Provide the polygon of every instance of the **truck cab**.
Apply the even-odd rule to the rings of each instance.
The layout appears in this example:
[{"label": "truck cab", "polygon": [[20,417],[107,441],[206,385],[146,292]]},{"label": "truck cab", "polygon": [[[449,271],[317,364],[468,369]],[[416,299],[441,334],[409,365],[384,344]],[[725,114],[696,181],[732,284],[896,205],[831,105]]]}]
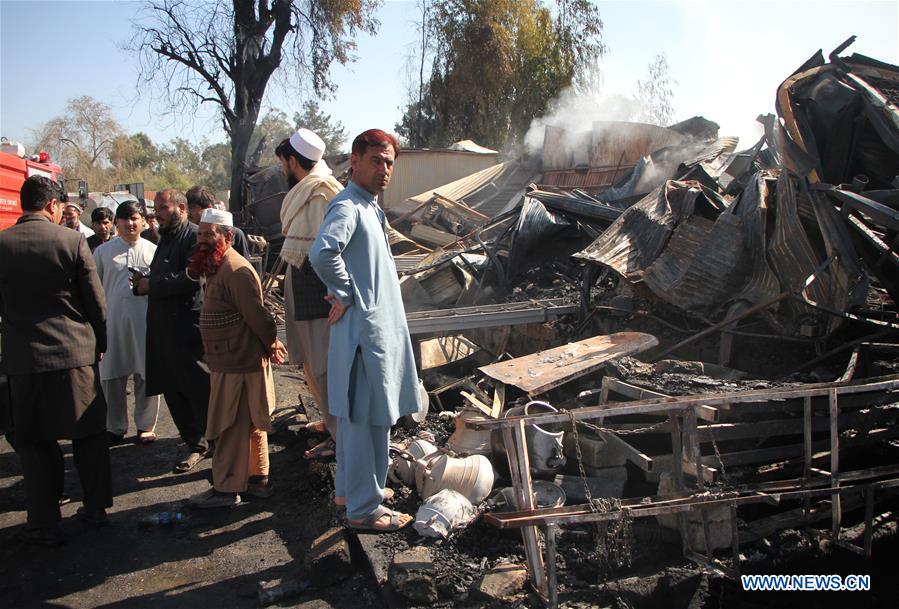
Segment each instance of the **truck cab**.
[{"label": "truck cab", "polygon": [[20,195],[21,187],[27,178],[34,175],[40,175],[51,179],[59,184],[60,192],[64,193],[64,177],[61,167],[52,163],[47,153],[43,152],[29,157],[25,157],[24,148],[21,144],[4,139],[0,144],[0,230],[4,230],[15,223],[22,214]]}]

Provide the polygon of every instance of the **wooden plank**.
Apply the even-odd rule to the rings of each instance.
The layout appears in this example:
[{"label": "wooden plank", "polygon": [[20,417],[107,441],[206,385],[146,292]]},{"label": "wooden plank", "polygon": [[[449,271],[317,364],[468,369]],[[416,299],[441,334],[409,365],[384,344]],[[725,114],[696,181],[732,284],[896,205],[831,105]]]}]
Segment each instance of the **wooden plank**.
[{"label": "wooden plank", "polygon": [[[571,412],[576,420],[588,420],[605,417],[639,413],[643,414],[660,413],[672,410],[681,410],[698,405],[716,405],[728,403],[760,403],[776,399],[797,399],[806,397],[827,396],[831,388],[835,389],[838,395],[899,390],[899,374],[861,382],[855,381],[847,384],[829,383],[806,385],[797,388],[756,390],[715,394],[685,396],[644,400],[622,405],[607,405],[577,409]],[[513,417],[490,421],[477,421],[472,423],[483,427],[504,426],[514,426],[519,418],[526,418],[530,423],[538,425],[570,421],[569,415],[548,413],[519,417]]]},{"label": "wooden plank", "polygon": [[[802,457],[805,449],[801,443],[780,446],[727,453],[722,453],[721,458],[725,466],[770,462],[783,459]],[[844,448],[850,448],[868,445],[894,438],[899,437],[899,428],[876,429],[862,437],[848,438],[842,442]],[[812,443],[813,451],[824,451],[822,452],[813,452],[813,460],[830,455],[830,440],[821,440]],[[717,456],[706,456],[701,458],[704,465],[714,465],[718,463]]]},{"label": "wooden plank", "polygon": [[513,385],[533,396],[595,371],[607,362],[622,356],[638,353],[658,345],[658,340],[652,335],[635,332],[621,332],[608,335],[602,335],[521,357],[496,363],[479,368],[483,374],[508,385]]},{"label": "wooden plank", "polygon": [[493,404],[489,416],[494,419],[499,418],[505,403],[505,384],[499,382],[495,388],[493,399]]},{"label": "wooden plank", "polygon": [[492,408],[483,403],[480,399],[473,395],[473,394],[466,391],[460,391],[460,394],[474,406],[480,410],[488,416],[492,416]]},{"label": "wooden plank", "polygon": [[[528,449],[524,421],[519,421],[518,426],[512,429],[513,438],[516,449],[518,464],[518,479],[513,481],[513,486],[517,486],[520,495],[522,508],[528,510],[532,510],[536,508],[530,472]],[[524,526],[522,530],[527,559],[536,591],[544,597],[548,598],[548,587],[543,559],[540,549],[536,526]]]},{"label": "wooden plank", "polygon": [[[822,501],[810,507],[807,516],[805,505],[746,523],[741,536],[743,543],[751,542],[771,535],[781,530],[802,526],[807,526],[819,521],[831,518],[831,506],[829,501]],[[850,495],[844,498],[844,510],[848,512],[860,508],[863,502],[857,495]]]},{"label": "wooden plank", "polygon": [[[672,476],[675,490],[681,493],[684,489],[683,474],[683,446],[682,427],[679,413],[674,412],[670,412],[669,417],[669,422],[671,430],[672,452],[673,456],[672,465]],[[682,553],[686,553],[689,549],[688,526],[686,515],[684,512],[677,515],[678,521],[678,527],[681,539],[682,548]]]},{"label": "wooden plank", "polygon": [[[810,397],[804,398],[803,410],[804,414],[803,425],[804,469],[803,478],[807,480],[811,477],[812,461],[812,401]],[[807,517],[810,510],[810,500],[806,497],[804,500],[804,510]]]},{"label": "wooden plank", "polygon": [[[832,487],[837,487],[840,485],[839,476],[839,449],[840,443],[838,423],[839,411],[838,395],[835,388],[830,388],[829,393],[830,427],[830,447]],[[833,516],[831,533],[835,539],[839,539],[842,518],[841,499],[839,494],[832,495],[832,512]]]},{"label": "wooden plank", "polygon": [[[698,427],[700,442],[722,441],[727,440],[758,438],[769,436],[796,435],[805,434],[805,417],[803,412],[803,418],[765,420],[756,422],[717,423]],[[840,429],[851,427],[874,427],[887,419],[899,418],[899,411],[894,409],[872,408],[871,412],[843,414],[842,407],[839,422]],[[811,433],[829,430],[829,417],[818,416],[809,418]],[[646,427],[645,423],[621,425],[606,423],[607,428],[622,429]],[[655,430],[660,433],[665,430],[661,429]]]},{"label": "wooden plank", "polygon": [[653,471],[653,459],[638,450],[616,435],[603,432],[599,432],[599,435],[607,442],[614,445],[624,453],[627,460],[645,472]]},{"label": "wooden plank", "polygon": [[[673,514],[682,514],[697,508],[709,508],[765,502],[770,501],[770,496],[760,493],[749,493],[736,496],[717,497],[705,494],[696,495],[681,499],[650,501],[644,499],[622,502],[623,510],[591,512],[587,506],[574,506],[563,508],[550,508],[534,510],[530,512],[502,513],[487,513],[484,517],[487,522],[500,528],[518,528],[526,526],[544,526],[551,523],[563,526],[617,520],[625,516],[635,518]],[[819,498],[826,497],[835,493],[858,493],[860,489],[856,486],[845,486],[834,489],[829,487],[810,489],[796,489],[780,492],[779,496],[782,501],[801,499],[806,496]],[[899,486],[899,479],[874,483],[879,486],[887,481],[893,486]]]},{"label": "wooden plank", "polygon": [[[603,397],[600,402],[607,403],[608,392],[611,391],[632,399],[639,400],[651,398],[668,398],[672,396],[647,389],[610,377],[604,377],[602,383]],[[700,419],[711,422],[715,422],[719,420],[719,414],[717,409],[710,406],[703,405],[696,407],[697,415]]]},{"label": "wooden plank", "polygon": [[556,545],[557,525],[551,524],[545,527],[546,562],[548,575],[547,574],[548,598],[548,609],[556,609],[558,606],[558,593],[556,567]]}]

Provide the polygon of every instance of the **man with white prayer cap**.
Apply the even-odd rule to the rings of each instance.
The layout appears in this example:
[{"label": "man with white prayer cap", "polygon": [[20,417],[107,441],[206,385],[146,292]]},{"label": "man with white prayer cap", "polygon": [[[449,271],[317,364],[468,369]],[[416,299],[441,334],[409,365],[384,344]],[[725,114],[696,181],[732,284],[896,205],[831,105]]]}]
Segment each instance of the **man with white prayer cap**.
[{"label": "man with white prayer cap", "polygon": [[279,144],[275,151],[280,160],[282,172],[287,178],[290,188],[281,208],[282,229],[285,239],[280,256],[289,264],[285,277],[285,321],[288,353],[291,364],[303,366],[305,379],[323,419],[308,425],[309,431],[320,433],[328,432],[328,438],[304,454],[307,459],[335,457],[336,420],[330,415],[327,386],[329,333],[327,318],[331,306],[325,299],[327,290],[309,263],[308,253],[323,220],[329,201],[344,188],[334,177],[322,157],[325,151],[325,144],[319,136],[307,129],[300,129]]},{"label": "man with white prayer cap", "polygon": [[216,445],[212,463],[213,487],[189,499],[192,506],[199,508],[228,507],[241,503],[241,494],[267,498],[272,491],[268,478],[269,470],[267,432],[272,431],[270,414],[276,403],[270,360],[282,363],[287,351],[278,339],[274,318],[265,307],[259,277],[249,262],[232,248],[234,230],[232,213],[210,207],[203,212],[198,229],[196,251],[189,261],[187,272],[189,278],[206,283],[200,318],[200,328],[205,354],[205,362],[210,371],[210,392],[206,437]]}]

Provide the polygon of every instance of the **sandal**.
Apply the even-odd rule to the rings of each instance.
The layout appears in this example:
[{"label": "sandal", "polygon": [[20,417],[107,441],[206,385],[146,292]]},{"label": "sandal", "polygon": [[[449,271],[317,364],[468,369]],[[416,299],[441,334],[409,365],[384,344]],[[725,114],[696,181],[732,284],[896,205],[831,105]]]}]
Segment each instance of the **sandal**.
[{"label": "sandal", "polygon": [[157,436],[154,431],[139,431],[137,439],[138,443],[144,445],[152,443],[157,440]]},{"label": "sandal", "polygon": [[204,457],[204,453],[194,452],[190,452],[188,456],[176,464],[173,469],[173,473],[185,473],[191,470]]},{"label": "sandal", "polygon": [[[410,515],[401,513],[387,508],[380,504],[376,509],[362,520],[347,520],[347,527],[352,530],[363,531],[369,531],[377,533],[390,532],[401,530],[412,523],[413,519]],[[381,525],[375,524],[384,516],[389,516],[389,522],[385,525]],[[404,517],[408,519],[404,522],[400,521]]]},{"label": "sandal", "polygon": [[304,458],[310,460],[330,458],[336,456],[336,444],[332,438],[328,438],[311,449],[307,450],[304,454]]},{"label": "sandal", "polygon": [[312,434],[319,434],[328,433],[328,430],[326,426],[325,422],[320,420],[321,421],[310,422],[305,425],[305,432]]}]

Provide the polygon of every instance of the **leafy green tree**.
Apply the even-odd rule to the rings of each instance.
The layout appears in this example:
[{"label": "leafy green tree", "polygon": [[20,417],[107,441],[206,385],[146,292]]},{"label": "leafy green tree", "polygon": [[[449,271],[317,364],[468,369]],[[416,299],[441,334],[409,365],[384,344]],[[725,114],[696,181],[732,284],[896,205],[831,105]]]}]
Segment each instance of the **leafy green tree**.
[{"label": "leafy green tree", "polygon": [[152,175],[160,170],[162,158],[162,153],[146,133],[140,132],[132,135],[121,135],[113,141],[109,157],[111,167],[110,176],[116,183],[144,182]]},{"label": "leafy green tree", "polygon": [[347,139],[347,133],[341,122],[333,120],[331,116],[320,109],[319,103],[313,100],[304,101],[302,112],[294,113],[294,129],[305,128],[315,132],[325,143],[326,148],[325,155],[340,154]]},{"label": "leafy green tree", "polygon": [[601,39],[602,24],[597,8],[587,0],[557,0],[554,11],[538,0],[435,0],[430,8],[428,26],[434,48],[434,59],[425,95],[409,103],[397,129],[405,139],[433,147],[445,146],[459,139],[472,139],[489,147],[506,147],[521,141],[533,118],[544,115],[549,104],[565,87],[589,87],[590,81],[581,75],[593,74],[596,61],[606,51]]},{"label": "leafy green tree", "polygon": [[231,150],[229,145],[225,143],[215,143],[217,144],[206,145],[202,153],[202,159],[206,168],[206,173],[205,184],[210,188],[218,192],[224,192],[230,188],[230,180]]}]

